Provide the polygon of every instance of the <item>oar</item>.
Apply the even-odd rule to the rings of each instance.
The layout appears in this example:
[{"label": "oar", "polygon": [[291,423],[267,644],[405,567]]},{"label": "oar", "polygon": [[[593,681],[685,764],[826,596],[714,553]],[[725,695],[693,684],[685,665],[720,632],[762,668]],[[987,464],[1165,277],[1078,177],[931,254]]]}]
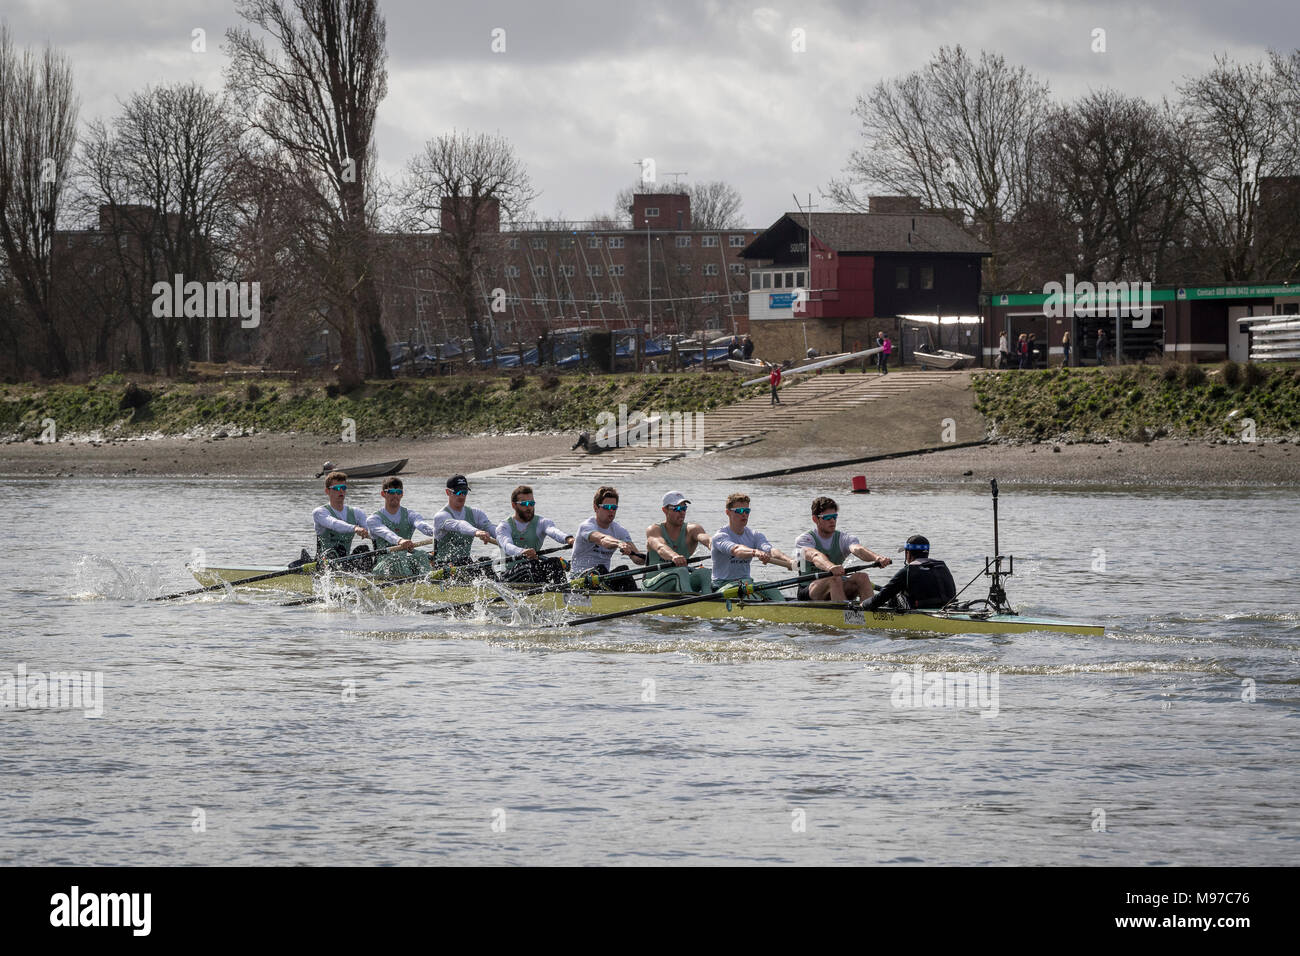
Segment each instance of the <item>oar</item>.
[{"label": "oar", "polygon": [[[492,564],[497,558],[485,558],[467,565],[435,564],[430,573],[369,582],[371,588],[379,590],[413,582],[441,580],[450,571],[471,571]],[[280,603],[278,607],[297,607],[324,602],[326,596],[314,596],[297,600]],[[538,551],[538,555],[547,554],[566,549],[566,544]],[[532,560],[520,558],[507,559],[507,564],[520,560]]]},{"label": "oar", "polygon": [[[167,595],[150,598],[149,601],[162,601],[224,589],[225,587],[243,585],[272,579],[291,574],[309,573],[321,562],[313,561],[305,564],[234,581],[221,581],[212,585]],[[347,563],[361,558],[374,556],[375,552],[367,551],[334,560],[330,564],[337,565]],[[433,543],[432,538],[413,543],[420,547]]]},{"label": "oar", "polygon": [[[547,627],[575,626],[614,619],[713,600],[734,600],[740,597],[741,587],[751,587],[738,583],[708,594],[696,595],[686,598],[657,603],[647,607],[636,608],[579,618],[540,626]],[[752,590],[787,587],[831,576],[833,572],[828,571],[807,574],[773,583],[759,583],[752,586]],[[867,569],[876,565],[873,564],[844,569],[846,574]]]},{"label": "oar", "polygon": [[[598,586],[606,581],[649,574],[675,567],[675,565],[659,564],[642,568],[630,569],[591,576],[588,581]],[[446,605],[437,605],[420,609],[422,614],[438,614],[455,611],[481,604],[488,605],[506,601],[506,596],[499,595],[483,601],[472,601]],[[511,598],[526,598],[549,592],[572,590],[576,584],[584,583],[582,577],[573,580],[549,584],[533,589],[512,594]],[[708,560],[712,555],[704,554],[687,560],[688,565]]]}]

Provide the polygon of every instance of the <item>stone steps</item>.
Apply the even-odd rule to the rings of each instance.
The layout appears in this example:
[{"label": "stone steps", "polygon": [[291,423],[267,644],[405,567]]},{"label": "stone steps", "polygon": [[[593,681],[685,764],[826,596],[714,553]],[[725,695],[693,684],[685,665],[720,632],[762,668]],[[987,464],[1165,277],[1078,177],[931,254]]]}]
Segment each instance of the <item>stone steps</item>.
[{"label": "stone steps", "polygon": [[767,394],[704,413],[701,448],[658,448],[643,446],[611,449],[595,455],[579,450],[500,468],[473,473],[469,478],[501,478],[525,480],[570,476],[598,483],[645,472],[667,462],[723,452],[738,443],[748,443],[768,434],[804,425],[821,418],[863,406],[893,394],[908,392],[960,372],[899,370],[882,377],[877,373],[825,373],[807,378],[792,379],[779,390],[783,405],[773,407]]}]

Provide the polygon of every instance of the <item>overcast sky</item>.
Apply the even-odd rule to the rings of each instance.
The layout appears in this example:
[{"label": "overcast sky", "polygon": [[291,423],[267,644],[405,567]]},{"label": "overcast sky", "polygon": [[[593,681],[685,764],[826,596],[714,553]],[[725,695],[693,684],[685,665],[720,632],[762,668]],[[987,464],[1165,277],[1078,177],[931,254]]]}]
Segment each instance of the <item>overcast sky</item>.
[{"label": "overcast sky", "polygon": [[[1175,82],[1209,68],[1216,52],[1253,60],[1273,48],[1291,49],[1300,37],[1300,5],[1293,0],[1154,2],[853,2],[837,0],[771,5],[714,0],[667,2],[660,0],[475,0],[381,0],[388,31],[389,91],[379,113],[378,144],[382,172],[395,177],[424,141],[451,129],[498,132],[514,143],[540,193],[534,208],[539,217],[577,219],[612,210],[616,191],[637,179],[639,159],[653,157],[660,179],[677,170],[699,180],[725,179],[741,191],[745,225],[764,227],[836,176],[860,138],[852,110],[856,97],[877,82],[920,68],[941,44],[994,51],[1037,74],[1062,101],[1104,86],[1154,100],[1173,95]],[[85,119],[113,116],[121,98],[148,85],[195,80],[216,90],[223,84],[226,28],[240,23],[233,0],[0,0],[0,11],[18,45],[52,43],[71,55]],[[206,30],[207,52],[191,53],[193,30]],[[1092,31],[1106,30],[1106,53],[1092,53]],[[792,30],[804,30],[806,52],[792,50]],[[504,30],[505,52],[492,52],[493,30]]]}]

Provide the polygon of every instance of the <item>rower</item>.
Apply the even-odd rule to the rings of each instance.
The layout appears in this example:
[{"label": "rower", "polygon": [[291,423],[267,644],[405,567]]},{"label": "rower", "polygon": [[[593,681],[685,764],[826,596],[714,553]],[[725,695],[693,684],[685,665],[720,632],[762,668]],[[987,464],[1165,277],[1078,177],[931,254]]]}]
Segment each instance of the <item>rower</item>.
[{"label": "rower", "polygon": [[710,589],[710,574],[703,568],[689,568],[688,561],[698,544],[711,548],[711,539],[700,524],[686,522],[686,514],[690,501],[679,492],[673,491],[665,494],[662,500],[664,522],[650,525],[647,530],[646,553],[648,566],[664,566],[664,569],[646,577],[643,584],[646,590],[688,593],[707,593]]},{"label": "rower", "polygon": [[496,537],[504,554],[509,558],[515,559],[503,576],[504,581],[532,583],[562,583],[566,580],[564,563],[558,557],[539,558],[538,552],[543,539],[548,537],[567,547],[574,545],[575,537],[560,531],[550,519],[538,517],[535,511],[536,502],[531,487],[522,485],[512,491],[511,500],[514,515],[496,527]]},{"label": "rower", "polygon": [[891,602],[902,609],[940,609],[956,598],[956,586],[950,571],[944,562],[929,557],[930,544],[924,536],[912,535],[901,550],[906,554],[905,564],[886,585],[880,588],[867,606],[870,611],[884,607]]},{"label": "rower", "polygon": [[[435,554],[437,562],[454,565],[469,564],[472,545],[475,538],[485,543],[498,544],[492,533],[495,527],[484,511],[466,506],[466,500],[470,487],[465,476],[457,474],[448,479],[446,483],[447,505],[435,515],[433,522],[435,542]],[[491,569],[486,567],[481,573],[492,577]]]},{"label": "rower", "polygon": [[416,531],[432,538],[434,529],[421,514],[400,506],[404,492],[402,480],[394,476],[384,479],[381,495],[385,506],[368,518],[366,524],[376,550],[381,556],[376,559],[375,574],[387,577],[410,577],[426,574],[430,571],[430,559],[427,552],[415,550],[412,539]]},{"label": "rower", "polygon": [[[594,572],[603,575],[611,573],[610,560],[615,551],[629,556],[634,563],[645,565],[646,556],[637,552],[628,531],[614,520],[619,506],[619,494],[613,486],[601,486],[593,498],[594,516],[583,522],[577,532],[571,562],[570,577],[574,578]],[[617,591],[637,591],[637,586],[629,575],[605,582],[604,587]],[[612,571],[628,570],[627,565],[621,565]]]},{"label": "rower", "polygon": [[[369,539],[370,535],[366,525],[366,514],[361,510],[345,504],[348,478],[345,472],[335,470],[330,472],[325,479],[325,488],[330,504],[321,506],[312,511],[317,544],[317,562],[345,557],[352,553],[352,540],[355,535]],[[363,546],[358,548],[358,552],[368,549]]]},{"label": "rower", "polygon": [[861,571],[846,575],[843,565],[846,556],[851,554],[866,562],[874,562],[883,567],[891,564],[891,559],[877,554],[862,545],[857,537],[837,529],[838,504],[830,497],[817,497],[810,506],[815,528],[801,535],[795,542],[795,552],[799,559],[799,574],[804,575],[820,571],[830,571],[832,576],[813,581],[799,587],[796,599],[818,601],[830,600],[841,602],[854,598],[869,599],[874,591],[868,573]]},{"label": "rower", "polygon": [[[726,501],[727,526],[718,530],[712,537],[713,590],[739,583],[754,585],[749,573],[751,560],[756,558],[764,564],[775,563],[793,571],[795,567],[794,561],[772,546],[764,535],[747,527],[751,510],[749,497],[741,493],[732,493]],[[758,599],[766,601],[785,601],[784,595],[776,588],[760,588],[757,593]]]}]

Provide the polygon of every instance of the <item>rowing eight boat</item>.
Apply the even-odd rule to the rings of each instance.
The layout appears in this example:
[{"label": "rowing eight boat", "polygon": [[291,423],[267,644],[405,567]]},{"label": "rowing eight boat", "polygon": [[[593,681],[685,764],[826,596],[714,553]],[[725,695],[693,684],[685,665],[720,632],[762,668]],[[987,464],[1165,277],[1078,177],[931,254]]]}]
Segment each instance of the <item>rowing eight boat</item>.
[{"label": "rowing eight boat", "polygon": [[[674,617],[763,621],[777,625],[940,633],[1017,633],[1040,630],[1100,636],[1105,632],[1102,626],[1020,616],[1015,614],[962,611],[869,611],[853,603],[798,601],[774,602],[719,599],[654,611],[653,605],[686,596],[667,592],[566,591],[533,595],[519,600],[531,609],[556,611],[566,609],[595,614],[634,610]],[[380,592],[393,599],[457,603],[473,601],[487,594],[483,587],[438,581],[417,581],[394,585]],[[226,581],[231,584],[278,569],[270,568],[208,568],[192,572],[205,585]],[[319,579],[311,574],[291,574],[258,582],[250,587],[311,594]],[[363,588],[383,583],[383,579],[359,575],[337,575],[339,583],[354,583]],[[516,590],[531,586],[499,585]]]}]

